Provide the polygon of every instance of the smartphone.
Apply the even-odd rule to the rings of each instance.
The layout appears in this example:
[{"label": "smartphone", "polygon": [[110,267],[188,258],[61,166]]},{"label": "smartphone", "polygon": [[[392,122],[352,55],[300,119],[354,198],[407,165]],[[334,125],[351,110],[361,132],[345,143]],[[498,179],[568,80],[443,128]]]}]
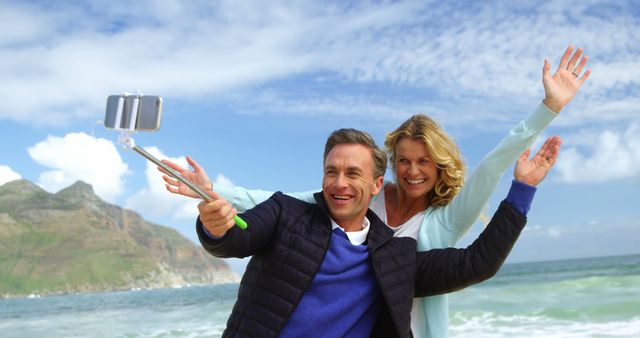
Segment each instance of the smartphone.
[{"label": "smartphone", "polygon": [[142,131],[154,131],[159,130],[160,126],[163,99],[159,96],[145,95],[112,95],[107,98],[107,103],[104,124],[106,128]]},{"label": "smartphone", "polygon": [[139,97],[137,122],[135,129],[142,131],[154,131],[159,130],[163,103],[162,97],[143,95]]}]

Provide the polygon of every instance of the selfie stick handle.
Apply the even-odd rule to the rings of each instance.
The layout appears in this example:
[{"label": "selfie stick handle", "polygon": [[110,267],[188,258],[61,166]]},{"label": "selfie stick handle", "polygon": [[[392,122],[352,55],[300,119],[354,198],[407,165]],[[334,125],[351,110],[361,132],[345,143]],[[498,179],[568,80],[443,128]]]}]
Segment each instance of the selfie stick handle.
[{"label": "selfie stick handle", "polygon": [[[190,181],[181,176],[179,173],[159,160],[139,146],[134,146],[133,150],[137,152],[144,157],[155,164],[161,167],[166,172],[186,185],[195,192],[203,199],[208,202],[212,201],[211,197]],[[238,216],[234,216],[234,220],[237,226],[243,229],[247,229],[247,223]]]}]

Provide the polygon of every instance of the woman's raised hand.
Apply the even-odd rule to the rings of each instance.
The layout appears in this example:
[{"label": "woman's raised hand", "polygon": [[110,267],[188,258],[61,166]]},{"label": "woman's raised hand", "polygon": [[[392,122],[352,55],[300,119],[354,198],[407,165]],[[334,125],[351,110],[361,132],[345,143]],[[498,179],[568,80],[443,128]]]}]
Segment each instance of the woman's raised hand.
[{"label": "woman's raised hand", "polygon": [[590,68],[583,72],[585,66],[589,56],[583,55],[583,49],[579,48],[574,52],[573,46],[569,46],[566,50],[555,73],[551,75],[549,61],[545,59],[543,69],[543,84],[545,92],[544,104],[552,110],[559,113],[573,98],[591,73]]},{"label": "woman's raised hand", "polygon": [[556,161],[559,154],[560,148],[562,142],[560,136],[554,136],[547,139],[538,152],[530,159],[528,158],[531,152],[529,148],[522,154],[516,162],[514,170],[514,178],[518,181],[533,186],[537,186],[545,177]]},{"label": "woman's raised hand", "polygon": [[[179,173],[180,175],[193,183],[205,192],[212,190],[212,182],[209,178],[205,170],[194,160],[191,157],[187,156],[187,161],[194,170],[190,170],[182,167],[175,163],[165,159],[161,161]],[[157,169],[164,174],[161,178],[166,182],[165,186],[168,191],[172,193],[194,198],[199,198],[201,197],[186,185],[180,181],[172,177],[160,167]]]}]

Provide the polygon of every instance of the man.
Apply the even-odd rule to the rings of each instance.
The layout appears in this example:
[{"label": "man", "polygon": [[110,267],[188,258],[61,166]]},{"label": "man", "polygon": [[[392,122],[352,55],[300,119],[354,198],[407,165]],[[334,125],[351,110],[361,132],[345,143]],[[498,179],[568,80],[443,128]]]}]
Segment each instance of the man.
[{"label": "man", "polygon": [[[369,135],[355,129],[340,129],[331,134],[325,147],[324,162],[323,191],[315,195],[317,204],[309,204],[279,193],[241,215],[249,224],[247,231],[234,227],[235,212],[227,201],[212,193],[213,202],[199,204],[197,231],[203,247],[217,257],[240,257],[253,256],[242,279],[237,299],[223,336],[245,337],[365,337],[369,336],[392,337],[410,337],[410,314],[413,298],[451,292],[490,278],[498,271],[526,222],[525,216],[536,188],[514,181],[506,200],[502,203],[489,224],[476,241],[466,249],[438,249],[416,253],[416,241],[410,237],[394,238],[393,233],[368,207],[371,198],[381,190],[387,161],[386,156]],[[557,149],[537,172],[547,173],[557,156]],[[532,176],[525,181],[535,186],[544,176]]]}]

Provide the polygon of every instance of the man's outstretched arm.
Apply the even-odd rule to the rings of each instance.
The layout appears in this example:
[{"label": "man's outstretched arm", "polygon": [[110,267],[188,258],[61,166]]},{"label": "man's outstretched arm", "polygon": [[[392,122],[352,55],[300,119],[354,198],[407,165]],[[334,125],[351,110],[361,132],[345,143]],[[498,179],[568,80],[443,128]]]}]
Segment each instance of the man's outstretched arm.
[{"label": "man's outstretched arm", "polygon": [[533,158],[528,160],[529,150],[525,151],[516,163],[514,174],[515,179],[506,198],[501,204],[486,228],[470,246],[464,249],[449,248],[418,252],[416,278],[416,296],[421,297],[455,291],[490,278],[496,274],[506,259],[526,223],[526,217],[536,190],[535,186],[541,182],[555,163],[558,156],[561,143],[560,138],[552,138],[546,142]]}]

